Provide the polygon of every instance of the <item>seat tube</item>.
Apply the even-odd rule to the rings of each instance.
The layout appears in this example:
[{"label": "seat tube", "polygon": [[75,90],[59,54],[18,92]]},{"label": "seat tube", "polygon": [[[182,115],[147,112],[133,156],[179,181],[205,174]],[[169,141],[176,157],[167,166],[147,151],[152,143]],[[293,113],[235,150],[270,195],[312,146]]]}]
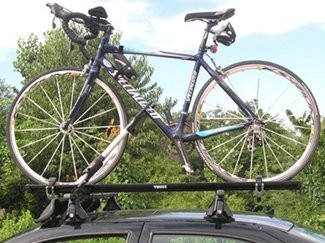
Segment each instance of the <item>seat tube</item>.
[{"label": "seat tube", "polygon": [[211,27],[208,23],[199,47],[198,53],[195,58],[195,64],[192,73],[185,100],[183,106],[181,117],[179,125],[180,127],[178,128],[182,128],[186,120],[191,102],[193,95],[198,76],[199,74],[200,68],[202,64],[204,54],[206,51],[206,46],[207,40]]}]

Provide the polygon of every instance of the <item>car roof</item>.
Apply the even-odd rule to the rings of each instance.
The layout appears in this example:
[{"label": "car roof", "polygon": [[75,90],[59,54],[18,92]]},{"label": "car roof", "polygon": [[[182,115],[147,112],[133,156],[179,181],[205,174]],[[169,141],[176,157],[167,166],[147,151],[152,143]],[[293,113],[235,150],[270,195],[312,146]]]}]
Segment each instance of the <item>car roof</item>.
[{"label": "car roof", "polygon": [[[218,234],[227,235],[231,237],[243,237],[258,242],[274,242],[268,238],[274,239],[276,235],[276,239],[285,242],[299,242],[300,239],[304,242],[314,242],[318,236],[313,236],[312,232],[300,231],[303,228],[296,230],[295,226],[292,222],[269,216],[249,213],[236,213],[233,215],[234,221],[227,223],[223,223],[217,224],[204,218],[206,214],[205,212],[196,210],[192,211],[184,210],[118,210],[114,211],[106,211],[89,214],[89,220],[82,223],[70,224],[66,223],[54,225],[43,224],[42,226],[29,231],[13,238],[7,242],[39,242],[45,242],[49,241],[64,240],[66,236],[75,237],[81,234],[86,235],[98,235],[115,232],[132,232],[134,239],[138,239],[143,228],[146,224],[149,230],[162,229],[166,232],[170,232],[173,234],[181,232],[188,234],[189,232],[197,234]],[[320,235],[320,239],[324,241],[324,236]]]},{"label": "car roof", "polygon": [[[198,209],[192,210],[167,210],[157,210],[150,209],[146,210],[123,210],[109,211],[91,214],[92,219],[98,222],[102,221],[113,222],[121,222],[125,221],[132,222],[147,222],[170,221],[200,221],[200,222],[204,221],[208,222],[210,221],[204,219],[206,212]],[[278,218],[265,215],[249,213],[241,212],[243,213],[235,213],[233,216],[236,222],[243,222],[258,225],[263,225],[272,227],[280,229],[285,231],[289,231],[294,225],[294,223],[290,221],[284,220]]]}]

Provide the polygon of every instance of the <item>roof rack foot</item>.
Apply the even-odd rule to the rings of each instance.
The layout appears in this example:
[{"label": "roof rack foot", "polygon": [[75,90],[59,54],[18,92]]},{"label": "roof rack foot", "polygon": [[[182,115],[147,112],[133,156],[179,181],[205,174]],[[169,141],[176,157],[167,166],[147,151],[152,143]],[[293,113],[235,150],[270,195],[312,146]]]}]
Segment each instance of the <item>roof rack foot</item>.
[{"label": "roof rack foot", "polygon": [[107,202],[104,208],[102,209],[105,211],[110,211],[121,210],[121,206],[118,203],[116,199],[116,193],[113,193],[108,197]]},{"label": "roof rack foot", "polygon": [[65,219],[66,222],[71,223],[82,222],[87,220],[88,219],[88,215],[81,204],[81,202],[79,198],[75,194],[71,194],[68,204],[67,210],[66,210],[64,219]]},{"label": "roof rack foot", "polygon": [[216,223],[216,227],[221,227],[221,224],[226,223],[233,222],[234,220],[232,212],[226,202],[224,196],[224,190],[217,190],[215,198],[211,204],[210,205],[206,213],[205,219],[209,221],[214,222]]}]

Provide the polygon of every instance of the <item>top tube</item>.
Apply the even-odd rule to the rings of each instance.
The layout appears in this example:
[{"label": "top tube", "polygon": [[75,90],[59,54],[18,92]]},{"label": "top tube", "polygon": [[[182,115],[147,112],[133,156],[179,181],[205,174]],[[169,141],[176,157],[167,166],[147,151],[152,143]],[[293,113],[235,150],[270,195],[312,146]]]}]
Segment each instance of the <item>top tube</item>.
[{"label": "top tube", "polygon": [[114,47],[116,47],[120,49],[121,51],[121,53],[129,55],[140,55],[158,57],[169,58],[185,60],[194,61],[197,59],[195,55],[180,53],[166,51],[142,50],[137,49],[133,48],[126,47],[121,45],[118,45]]}]

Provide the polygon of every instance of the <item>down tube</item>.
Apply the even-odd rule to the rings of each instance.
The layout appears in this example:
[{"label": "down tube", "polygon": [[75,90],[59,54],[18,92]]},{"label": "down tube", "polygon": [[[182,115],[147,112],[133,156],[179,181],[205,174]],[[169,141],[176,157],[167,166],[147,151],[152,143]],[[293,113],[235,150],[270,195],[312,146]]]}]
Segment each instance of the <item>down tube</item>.
[{"label": "down tube", "polygon": [[[128,81],[122,78],[120,78],[115,80],[118,82],[118,83],[134,101],[142,108],[143,108],[147,107],[149,103],[142,97],[138,90],[133,87]],[[155,109],[150,106],[145,110],[148,115],[159,128],[164,133],[169,137],[172,137],[172,129],[164,122],[162,117],[157,113]]]}]

